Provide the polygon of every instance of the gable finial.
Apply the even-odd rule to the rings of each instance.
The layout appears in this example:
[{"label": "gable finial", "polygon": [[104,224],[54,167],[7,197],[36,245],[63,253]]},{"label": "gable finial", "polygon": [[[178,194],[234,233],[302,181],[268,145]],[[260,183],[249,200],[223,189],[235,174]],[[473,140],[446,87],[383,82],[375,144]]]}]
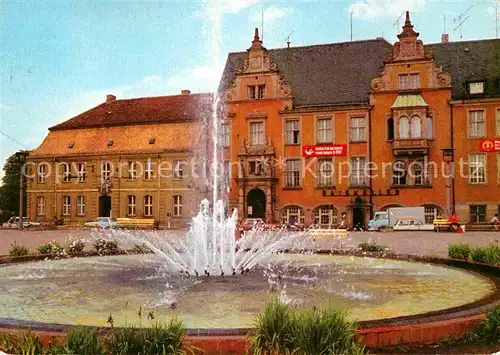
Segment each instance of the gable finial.
[{"label": "gable finial", "polygon": [[411,25],[410,16],[409,11],[406,11],[406,14],[405,25]]},{"label": "gable finial", "polygon": [[257,42],[262,43],[262,42],[259,37],[259,32],[258,28],[255,28],[254,34],[254,38],[252,42],[253,43]]}]

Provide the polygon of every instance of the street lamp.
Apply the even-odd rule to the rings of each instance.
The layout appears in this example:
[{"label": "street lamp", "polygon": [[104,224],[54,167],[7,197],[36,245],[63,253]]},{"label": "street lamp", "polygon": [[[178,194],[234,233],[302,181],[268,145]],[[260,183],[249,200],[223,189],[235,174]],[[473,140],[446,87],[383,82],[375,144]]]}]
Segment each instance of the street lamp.
[{"label": "street lamp", "polygon": [[454,159],[454,148],[444,148],[442,149],[441,149],[443,153],[443,160],[446,164],[446,174],[447,178],[446,189],[446,198],[447,214],[450,215],[455,211],[452,211],[450,206],[451,205],[450,201],[451,199],[450,194],[452,185],[453,173],[451,170],[451,167],[453,163]]}]

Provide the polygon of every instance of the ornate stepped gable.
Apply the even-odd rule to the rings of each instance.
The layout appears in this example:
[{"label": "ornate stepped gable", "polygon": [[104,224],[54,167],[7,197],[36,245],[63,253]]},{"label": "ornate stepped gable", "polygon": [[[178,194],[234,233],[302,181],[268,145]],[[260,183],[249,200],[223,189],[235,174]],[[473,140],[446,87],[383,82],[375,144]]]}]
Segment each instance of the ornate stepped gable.
[{"label": "ornate stepped gable", "polygon": [[407,10],[405,24],[402,32],[398,35],[399,41],[394,44],[392,52],[386,55],[384,62],[384,66],[378,77],[374,78],[371,82],[371,87],[372,91],[379,91],[394,90],[398,88],[390,86],[390,75],[388,71],[388,66],[411,62],[429,62],[428,71],[429,69],[429,82],[422,85],[425,88],[445,88],[451,86],[451,75],[443,70],[434,60],[429,50],[424,47],[422,40],[418,39],[419,33],[414,31],[410,19],[409,13]]}]

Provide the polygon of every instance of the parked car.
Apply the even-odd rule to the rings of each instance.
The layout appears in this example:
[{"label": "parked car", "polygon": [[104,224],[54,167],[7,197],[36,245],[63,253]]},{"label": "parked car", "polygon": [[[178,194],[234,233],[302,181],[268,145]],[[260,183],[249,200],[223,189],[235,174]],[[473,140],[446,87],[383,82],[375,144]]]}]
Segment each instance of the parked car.
[{"label": "parked car", "polygon": [[107,217],[97,217],[94,221],[88,222],[87,221],[84,225],[87,227],[91,227],[110,228],[116,228],[118,224],[117,225],[117,221],[115,218]]},{"label": "parked car", "polygon": [[[19,221],[20,221],[19,217],[12,217],[7,221],[9,222],[4,223],[3,226],[5,228],[18,228],[19,226]],[[38,222],[29,221],[26,217],[23,217],[23,227],[26,228],[37,226],[40,226],[40,223]]]},{"label": "parked car", "polygon": [[251,230],[255,228],[262,227],[265,225],[264,221],[260,218],[247,218],[238,226],[238,230],[241,232],[242,231]]},{"label": "parked car", "polygon": [[421,219],[413,218],[400,218],[393,227],[394,232],[395,231],[430,231],[434,230],[434,225],[432,224],[424,224]]},{"label": "parked car", "polygon": [[368,229],[371,230],[379,230],[384,228],[388,226],[389,224],[388,212],[384,211],[379,211],[381,212],[375,212],[373,219],[371,219],[368,223]]}]

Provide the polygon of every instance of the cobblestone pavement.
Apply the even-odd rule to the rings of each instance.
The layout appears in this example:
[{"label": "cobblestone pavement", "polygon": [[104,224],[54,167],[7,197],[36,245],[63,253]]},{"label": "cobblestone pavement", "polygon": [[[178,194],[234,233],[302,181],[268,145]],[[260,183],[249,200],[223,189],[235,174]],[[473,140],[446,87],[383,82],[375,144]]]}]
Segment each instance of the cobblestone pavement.
[{"label": "cobblestone pavement", "polygon": [[[485,246],[492,244],[500,243],[500,232],[467,232],[462,234],[452,233],[420,232],[349,232],[347,240],[343,243],[344,247],[351,246],[356,246],[361,242],[370,240],[390,248],[395,252],[405,254],[415,254],[431,256],[447,256],[447,248],[450,243],[462,242],[477,246]],[[85,229],[31,231],[27,230],[23,231],[0,229],[0,255],[7,255],[11,247],[11,243],[15,241],[18,245],[22,245],[34,252],[40,243],[54,240],[62,243],[69,238],[87,239],[87,245],[91,245],[91,241],[96,238],[96,231]],[[168,230],[157,233],[165,233],[167,238],[175,236],[180,237],[186,234],[186,230]],[[317,248],[328,249],[339,244],[326,241],[321,241],[316,243]],[[120,248],[129,248],[134,246],[129,242],[120,241]],[[150,232],[144,231],[145,235]]]}]

